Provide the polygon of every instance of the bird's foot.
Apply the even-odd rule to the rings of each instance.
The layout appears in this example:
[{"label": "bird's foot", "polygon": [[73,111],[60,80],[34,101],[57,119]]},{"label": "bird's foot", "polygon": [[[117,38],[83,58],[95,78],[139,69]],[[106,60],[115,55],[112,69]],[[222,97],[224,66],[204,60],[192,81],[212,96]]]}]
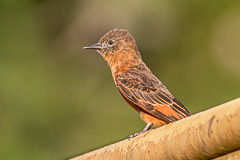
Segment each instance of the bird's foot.
[{"label": "bird's foot", "polygon": [[153,125],[153,123],[151,122],[149,123],[148,123],[142,131],[129,135],[126,137],[129,139],[133,138],[137,136],[150,130]]}]

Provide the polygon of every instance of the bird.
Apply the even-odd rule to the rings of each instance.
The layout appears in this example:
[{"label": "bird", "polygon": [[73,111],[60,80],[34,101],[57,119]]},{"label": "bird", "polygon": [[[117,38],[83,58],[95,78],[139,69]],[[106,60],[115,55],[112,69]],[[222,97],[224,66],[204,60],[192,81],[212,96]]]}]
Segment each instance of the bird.
[{"label": "bird", "polygon": [[123,29],[115,28],[106,33],[96,44],[88,45],[82,48],[85,49],[89,49],[96,50],[104,59],[108,64],[111,70],[112,76],[117,88],[124,99],[128,104],[140,114],[140,116],[146,124],[143,130],[135,133],[128,136],[129,139],[151,130],[152,127],[160,127],[167,124],[172,123],[181,119],[191,116],[190,112],[189,112],[179,100],[175,98],[162,82],[155,76],[143,61],[134,38],[127,30]]}]

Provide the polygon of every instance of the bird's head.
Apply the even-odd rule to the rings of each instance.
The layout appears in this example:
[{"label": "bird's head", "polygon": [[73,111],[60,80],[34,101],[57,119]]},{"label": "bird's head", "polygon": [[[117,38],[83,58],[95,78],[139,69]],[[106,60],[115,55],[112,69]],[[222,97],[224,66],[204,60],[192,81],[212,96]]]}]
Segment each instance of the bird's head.
[{"label": "bird's head", "polygon": [[126,30],[117,28],[112,30],[107,33],[100,39],[98,43],[86,46],[82,49],[92,49],[97,51],[108,63],[110,67],[118,65],[123,65],[125,61],[126,62],[131,61],[135,61],[139,59],[141,59],[141,57],[134,39],[132,35]]}]

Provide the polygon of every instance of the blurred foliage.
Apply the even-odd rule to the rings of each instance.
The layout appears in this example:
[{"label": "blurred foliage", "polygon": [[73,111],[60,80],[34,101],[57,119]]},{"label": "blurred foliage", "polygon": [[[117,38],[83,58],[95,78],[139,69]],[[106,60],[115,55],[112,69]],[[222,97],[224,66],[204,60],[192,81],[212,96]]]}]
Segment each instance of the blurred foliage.
[{"label": "blurred foliage", "polygon": [[100,56],[93,51],[82,51],[83,46],[97,42],[101,36],[111,29],[116,27],[128,29],[135,38],[143,59],[152,71],[187,108],[193,113],[204,110],[238,97],[240,92],[240,1],[235,0],[195,1],[186,0],[182,1],[171,0],[153,1],[142,0],[104,1],[91,0],[87,1],[69,0],[24,0],[20,1],[14,0],[1,0],[0,5],[0,107],[0,142],[0,159],[66,159],[103,146],[125,139],[127,135],[141,130],[145,125],[140,119],[138,114],[125,103],[114,85],[108,66]]}]

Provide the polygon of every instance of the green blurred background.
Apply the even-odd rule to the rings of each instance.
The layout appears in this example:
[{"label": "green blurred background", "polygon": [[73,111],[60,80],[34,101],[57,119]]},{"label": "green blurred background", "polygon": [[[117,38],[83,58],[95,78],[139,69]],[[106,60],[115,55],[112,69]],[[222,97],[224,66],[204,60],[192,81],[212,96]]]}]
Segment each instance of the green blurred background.
[{"label": "green blurred background", "polygon": [[135,38],[143,59],[152,71],[185,106],[193,113],[199,112],[233,99],[240,96],[240,0],[193,1],[189,0],[180,1],[176,0],[141,0],[123,1],[73,0],[0,0],[0,7],[0,143],[0,159],[34,159],[38,160],[49,159],[67,159],[124,139],[130,134],[141,130],[145,125],[141,120],[138,114],[122,99],[113,82],[109,67],[99,54],[89,50],[82,50],[83,46],[97,42],[106,32],[115,27],[128,29]]}]

